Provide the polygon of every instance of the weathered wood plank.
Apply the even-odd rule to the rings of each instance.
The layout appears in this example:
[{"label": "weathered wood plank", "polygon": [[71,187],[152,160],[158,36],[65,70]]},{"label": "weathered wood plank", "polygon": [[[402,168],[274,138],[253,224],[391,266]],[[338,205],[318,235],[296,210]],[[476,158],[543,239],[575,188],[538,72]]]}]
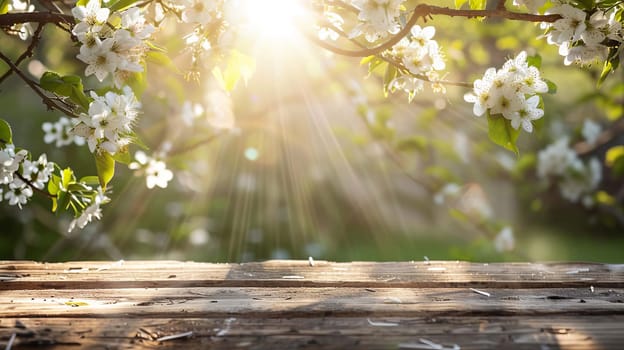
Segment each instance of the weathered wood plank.
[{"label": "weathered wood plank", "polygon": [[624,264],[553,263],[549,264],[514,263],[483,264],[460,262],[439,262],[371,263],[367,262],[339,263],[316,261],[312,267],[305,261],[271,261],[260,263],[230,264],[214,264],[187,262],[88,262],[54,263],[19,262],[0,262],[0,289],[71,288],[89,289],[118,288],[198,287],[205,286],[234,287],[331,287],[409,287],[413,288],[432,287],[446,288],[451,287],[530,288],[589,287],[624,288]]},{"label": "weathered wood plank", "polygon": [[78,262],[49,264],[25,261],[0,262],[0,349],[14,337],[13,349],[52,347],[143,349],[161,348],[260,349],[301,348],[326,349],[373,349],[428,348],[427,341],[467,349],[581,349],[620,350],[624,339],[624,265],[572,263],[552,264],[482,264],[458,262],[350,263],[287,261],[241,264],[212,264],[184,262]]},{"label": "weathered wood plank", "polygon": [[[31,319],[0,319],[0,347],[4,347],[12,334],[17,334],[13,349],[41,349],[43,344],[61,348],[174,349],[184,348],[189,349],[275,349],[290,348],[339,349],[400,349],[400,344],[422,344],[421,339],[448,346],[456,344],[463,350],[478,349],[559,349],[577,350],[620,349],[624,338],[621,334],[624,316],[602,317],[539,317],[520,316],[516,317],[449,317],[427,318],[418,317],[398,318],[303,318],[281,319],[227,318],[154,319],[144,320],[133,318],[109,319],[35,318]],[[190,337],[160,342],[156,338],[192,332]],[[388,326],[374,326],[383,322]]]},{"label": "weathered wood plank", "polygon": [[490,298],[466,288],[311,288],[207,287],[187,288],[75,290],[22,290],[18,292],[0,291],[0,308],[3,317],[98,317],[107,318],[124,317],[151,318],[226,317],[267,318],[343,316],[402,316],[499,315],[624,315],[624,289],[574,289],[487,289]]}]

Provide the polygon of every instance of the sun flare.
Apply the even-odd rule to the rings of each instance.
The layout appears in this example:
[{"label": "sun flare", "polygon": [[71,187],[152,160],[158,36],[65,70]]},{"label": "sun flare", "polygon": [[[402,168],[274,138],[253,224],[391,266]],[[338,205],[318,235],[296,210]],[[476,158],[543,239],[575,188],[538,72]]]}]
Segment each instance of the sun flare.
[{"label": "sun flare", "polygon": [[302,20],[304,10],[300,2],[295,0],[247,0],[243,2],[244,4],[245,17],[249,20],[250,30],[254,31],[257,35],[264,39],[278,40],[282,39],[291,38],[296,35],[298,22]]}]

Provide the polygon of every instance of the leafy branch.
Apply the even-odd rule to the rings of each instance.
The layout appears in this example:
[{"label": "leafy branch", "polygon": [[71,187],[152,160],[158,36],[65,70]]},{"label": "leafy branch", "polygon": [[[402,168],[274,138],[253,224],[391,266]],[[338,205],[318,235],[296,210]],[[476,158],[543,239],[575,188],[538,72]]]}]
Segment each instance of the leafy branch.
[{"label": "leafy branch", "polygon": [[493,18],[499,18],[531,22],[553,22],[561,18],[559,14],[543,15],[539,15],[524,13],[513,12],[499,7],[493,10],[468,10],[454,9],[424,4],[420,4],[415,7],[409,20],[397,34],[393,35],[390,39],[375,47],[358,50],[353,50],[343,49],[332,45],[314,36],[306,35],[312,41],[323,48],[340,55],[352,57],[365,57],[379,54],[388,49],[390,49],[409,33],[411,29],[417,22],[419,18],[425,19],[434,15],[443,15],[451,17],[480,18],[478,17]]},{"label": "leafy branch", "polygon": [[12,71],[20,77],[35,93],[41,97],[44,103],[47,107],[51,109],[55,109],[69,116],[75,118],[79,117],[72,111],[62,106],[57,103],[51,98],[42,92],[40,88],[37,83],[33,81],[29,78],[7,57],[0,51],[0,59],[6,63]]}]

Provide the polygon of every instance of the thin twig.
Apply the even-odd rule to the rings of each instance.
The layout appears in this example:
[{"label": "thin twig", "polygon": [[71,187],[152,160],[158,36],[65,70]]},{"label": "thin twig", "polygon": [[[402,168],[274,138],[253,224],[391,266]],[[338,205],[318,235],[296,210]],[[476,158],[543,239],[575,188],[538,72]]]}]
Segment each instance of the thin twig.
[{"label": "thin twig", "polygon": [[38,188],[34,186],[34,185],[31,181],[27,179],[20,173],[16,171],[16,172],[13,173],[22,181],[27,184],[30,188],[39,193],[50,198],[56,198],[56,196],[49,193],[48,192]]},{"label": "thin twig", "polygon": [[592,144],[585,141],[580,142],[575,144],[573,148],[578,155],[582,156],[591,153],[614,139],[624,133],[624,119],[621,117],[619,121],[615,122],[607,129],[601,132],[596,141]]},{"label": "thin twig", "polygon": [[[15,62],[15,66],[19,66],[23,60],[33,55],[33,50],[37,45],[41,37],[41,34],[45,24],[40,22],[38,26],[33,34],[31,42],[25,51],[19,56]],[[8,71],[3,74],[0,78],[0,84],[9,76],[13,73],[13,69],[9,69]]]},{"label": "thin twig", "polygon": [[392,47],[408,34],[419,18],[425,18],[434,15],[443,15],[453,17],[458,17],[475,18],[479,17],[500,18],[532,22],[553,22],[561,18],[559,14],[545,15],[537,15],[533,14],[512,12],[505,9],[485,10],[462,10],[421,4],[415,7],[409,20],[401,30],[384,43],[372,48],[368,48],[361,50],[349,50],[336,47],[312,35],[308,31],[303,30],[304,35],[310,40],[322,47],[337,54],[353,57],[365,57],[378,54]]},{"label": "thin twig", "polygon": [[32,89],[36,94],[40,96],[46,105],[51,109],[56,109],[70,117],[77,118],[79,117],[73,112],[59,105],[41,91],[38,85],[29,78],[7,57],[0,51],[0,59],[4,61],[10,68],[12,70]]},{"label": "thin twig", "polygon": [[[465,87],[472,88],[473,84],[466,82],[458,82],[443,80],[433,80],[425,75],[421,74],[414,74],[409,71],[403,64],[393,59],[382,54],[376,55],[376,57],[388,63],[393,65],[406,74],[410,76],[418,79],[424,81],[434,84],[450,85],[455,86]],[[353,38],[349,38],[347,34],[339,28],[330,23],[327,23],[326,26],[340,35],[346,38],[353,43],[353,44],[362,48],[365,48],[365,46]]]},{"label": "thin twig", "polygon": [[225,133],[222,132],[217,132],[204,139],[202,139],[194,143],[180,147],[169,152],[168,157],[176,156],[196,149],[202,146],[209,144],[215,140],[219,137]]}]

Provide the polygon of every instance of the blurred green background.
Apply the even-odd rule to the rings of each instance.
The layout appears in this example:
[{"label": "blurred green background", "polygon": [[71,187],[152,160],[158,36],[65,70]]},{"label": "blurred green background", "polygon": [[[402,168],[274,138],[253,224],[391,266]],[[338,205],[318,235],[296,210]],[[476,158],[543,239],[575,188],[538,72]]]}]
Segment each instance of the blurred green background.
[{"label": "blurred green background", "polygon": [[[621,69],[598,90],[594,82],[601,67],[565,67],[555,49],[546,44],[537,25],[517,22],[453,20],[434,18],[429,24],[437,26],[436,37],[447,57],[448,80],[469,81],[479,77],[487,67],[497,66],[523,49],[543,56],[543,75],[558,84],[558,94],[545,97],[546,114],[533,135],[521,135],[519,158],[490,143],[485,122],[472,116],[471,106],[461,100],[467,89],[449,86],[446,95],[434,94],[428,88],[408,105],[406,96],[398,94],[383,98],[381,72],[370,75],[358,60],[333,56],[296,35],[258,41],[249,53],[257,59],[255,73],[246,85],[240,83],[232,94],[236,128],[222,133],[202,124],[184,129],[179,106],[186,101],[201,103],[208,109],[209,73],[198,82],[188,81],[181,75],[148,62],[148,80],[138,132],[154,152],[167,140],[177,149],[200,142],[200,146],[166,160],[176,176],[166,189],[147,190],[144,180],[119,163],[112,184],[112,203],[103,207],[104,218],[80,231],[66,233],[71,216],[51,213],[49,200],[37,196],[22,210],[0,202],[0,259],[30,259],[52,261],[91,259],[166,259],[239,262],[274,258],[350,260],[413,260],[532,261],[561,260],[622,262],[624,258],[624,226],[611,215],[562,200],[557,191],[537,181],[532,154],[555,140],[553,130],[563,129],[578,142],[583,119],[590,117],[607,127],[622,117],[623,74]],[[94,175],[96,166],[86,146],[57,148],[43,142],[42,122],[58,120],[60,113],[47,111],[38,98],[14,75],[0,85],[0,117],[12,124],[15,145],[29,149],[35,157],[44,152],[62,167],[71,165],[79,176]],[[44,67],[65,74],[81,74],[84,66],[74,59],[77,50],[58,29],[48,28],[32,60],[21,67],[35,75]],[[494,248],[492,227],[467,213],[458,213],[457,206],[436,205],[434,196],[447,182],[461,185],[462,196],[488,207],[490,221],[512,226],[516,242],[513,251],[499,252]],[[169,54],[184,71],[184,55],[174,31],[162,34],[159,44],[169,48]],[[2,52],[16,57],[28,44],[2,33]],[[601,189],[610,193],[620,188],[622,179],[609,178],[607,168]],[[500,166],[498,159],[510,160],[514,165],[510,171]],[[416,140],[417,147],[401,147],[406,139]],[[597,149],[594,155],[604,160],[604,149]],[[85,85],[94,89],[98,84],[89,78]]]}]

